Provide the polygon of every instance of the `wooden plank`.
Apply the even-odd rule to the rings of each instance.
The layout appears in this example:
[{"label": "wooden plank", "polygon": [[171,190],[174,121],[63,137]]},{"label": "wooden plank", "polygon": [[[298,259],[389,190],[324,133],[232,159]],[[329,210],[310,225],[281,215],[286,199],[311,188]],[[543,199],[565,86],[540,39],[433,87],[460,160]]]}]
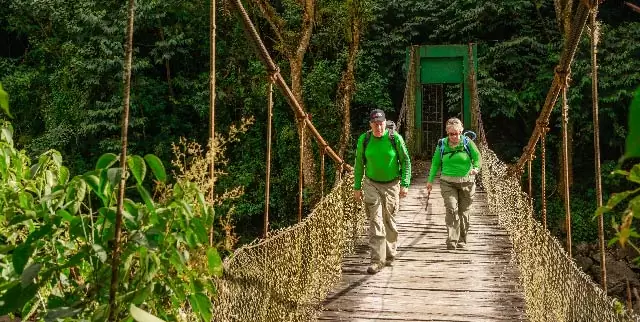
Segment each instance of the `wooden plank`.
[{"label": "wooden plank", "polygon": [[487,213],[486,194],[478,191],[472,209],[468,247],[463,250],[446,250],[446,229],[444,218],[445,210],[438,183],[434,185],[427,208],[424,186],[425,178],[417,178],[412,181],[420,183],[411,187],[407,198],[403,199],[397,220],[399,233],[398,254],[393,266],[385,268],[375,275],[365,273],[369,262],[366,236],[362,236],[354,254],[346,257],[343,262],[342,279],[325,301],[319,319],[324,321],[526,321],[523,296],[519,286],[517,269],[511,257],[512,246],[508,235],[499,225],[497,216]]}]

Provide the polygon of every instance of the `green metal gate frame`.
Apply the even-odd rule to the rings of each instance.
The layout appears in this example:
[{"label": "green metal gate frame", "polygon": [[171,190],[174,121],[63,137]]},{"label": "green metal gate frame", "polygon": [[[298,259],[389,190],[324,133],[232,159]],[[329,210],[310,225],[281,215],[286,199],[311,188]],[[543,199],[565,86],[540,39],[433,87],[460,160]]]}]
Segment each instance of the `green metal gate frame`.
[{"label": "green metal gate frame", "polygon": [[[463,104],[462,108],[463,122],[466,128],[471,126],[471,98],[469,78],[469,45],[421,45],[416,52],[417,55],[416,59],[418,63],[416,74],[416,83],[420,86],[415,86],[415,119],[413,123],[415,127],[414,136],[416,152],[422,155],[422,87],[426,84],[462,84],[463,90]],[[477,76],[477,49],[475,44],[471,44],[472,48],[473,58],[475,73]],[[410,66],[410,55],[411,47],[407,47],[407,55],[406,66]]]}]

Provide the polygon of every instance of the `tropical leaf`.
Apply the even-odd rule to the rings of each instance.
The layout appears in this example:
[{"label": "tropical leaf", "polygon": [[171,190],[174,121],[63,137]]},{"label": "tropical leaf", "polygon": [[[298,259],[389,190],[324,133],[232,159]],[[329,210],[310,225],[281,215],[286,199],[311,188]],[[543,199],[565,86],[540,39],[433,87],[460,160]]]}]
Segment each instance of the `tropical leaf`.
[{"label": "tropical leaf", "polygon": [[161,160],[156,156],[151,154],[147,154],[144,158],[151,169],[152,172],[158,181],[165,183],[167,178],[165,168]]},{"label": "tropical leaf", "polygon": [[200,317],[205,321],[211,321],[212,315],[211,308],[212,308],[210,299],[202,293],[197,293],[189,295],[189,302],[193,311]]},{"label": "tropical leaf", "polygon": [[138,184],[142,184],[146,174],[146,165],[143,158],[139,156],[135,155],[134,155],[127,157],[127,164],[134,176]]},{"label": "tropical leaf", "polygon": [[111,167],[117,160],[117,155],[116,155],[112,153],[104,153],[98,160],[96,164],[96,170],[101,169],[103,169]]},{"label": "tropical leaf", "polygon": [[140,322],[165,322],[165,321],[139,308],[132,304],[131,303],[129,311],[132,317],[135,321]]},{"label": "tropical leaf", "polygon": [[222,276],[223,270],[222,261],[220,256],[216,248],[212,247],[207,250],[208,268],[209,273],[214,276],[218,277]]}]

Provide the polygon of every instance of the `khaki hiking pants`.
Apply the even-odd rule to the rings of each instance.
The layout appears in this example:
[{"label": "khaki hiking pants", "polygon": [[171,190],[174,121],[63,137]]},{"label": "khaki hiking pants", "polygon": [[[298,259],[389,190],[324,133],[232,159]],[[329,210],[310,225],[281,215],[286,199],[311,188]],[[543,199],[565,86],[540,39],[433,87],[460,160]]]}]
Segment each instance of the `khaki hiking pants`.
[{"label": "khaki hiking pants", "polygon": [[447,239],[447,245],[455,245],[458,243],[466,243],[469,226],[470,209],[475,191],[475,181],[455,183],[441,180],[440,183],[442,197],[443,197],[446,210],[445,220],[448,234]]},{"label": "khaki hiking pants", "polygon": [[396,216],[399,210],[399,193],[400,189],[399,180],[395,180],[389,183],[377,183],[365,177],[363,181],[363,187],[364,201],[369,220],[369,244],[371,251],[371,263],[384,263],[388,257],[390,259],[396,257],[396,248],[398,233],[396,226]]}]

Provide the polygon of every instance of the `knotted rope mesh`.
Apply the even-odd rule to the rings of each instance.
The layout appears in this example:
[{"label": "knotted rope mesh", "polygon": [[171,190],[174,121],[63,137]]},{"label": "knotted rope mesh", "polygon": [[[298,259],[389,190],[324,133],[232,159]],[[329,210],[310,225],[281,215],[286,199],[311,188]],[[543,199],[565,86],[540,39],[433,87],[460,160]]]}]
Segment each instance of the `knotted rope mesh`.
[{"label": "knotted rope mesh", "polygon": [[267,239],[254,242],[239,249],[224,262],[224,277],[217,281],[218,293],[214,301],[215,321],[306,321],[315,320],[321,304],[329,292],[340,280],[343,255],[353,250],[357,239],[362,233],[366,217],[363,209],[354,200],[352,191],[353,175],[345,175],[334,187],[331,192],[320,201],[311,214],[298,224],[282,230],[271,232]]},{"label": "knotted rope mesh", "polygon": [[520,272],[520,282],[525,293],[526,313],[530,321],[640,321],[638,316],[630,313],[616,300],[611,298],[582,271],[567,254],[558,240],[535,219],[527,195],[523,192],[517,178],[510,174],[506,165],[485,145],[481,143],[480,148],[483,159],[483,166],[481,181],[487,193],[487,205],[490,212],[497,215],[500,223],[507,231],[513,244],[515,259]]}]

